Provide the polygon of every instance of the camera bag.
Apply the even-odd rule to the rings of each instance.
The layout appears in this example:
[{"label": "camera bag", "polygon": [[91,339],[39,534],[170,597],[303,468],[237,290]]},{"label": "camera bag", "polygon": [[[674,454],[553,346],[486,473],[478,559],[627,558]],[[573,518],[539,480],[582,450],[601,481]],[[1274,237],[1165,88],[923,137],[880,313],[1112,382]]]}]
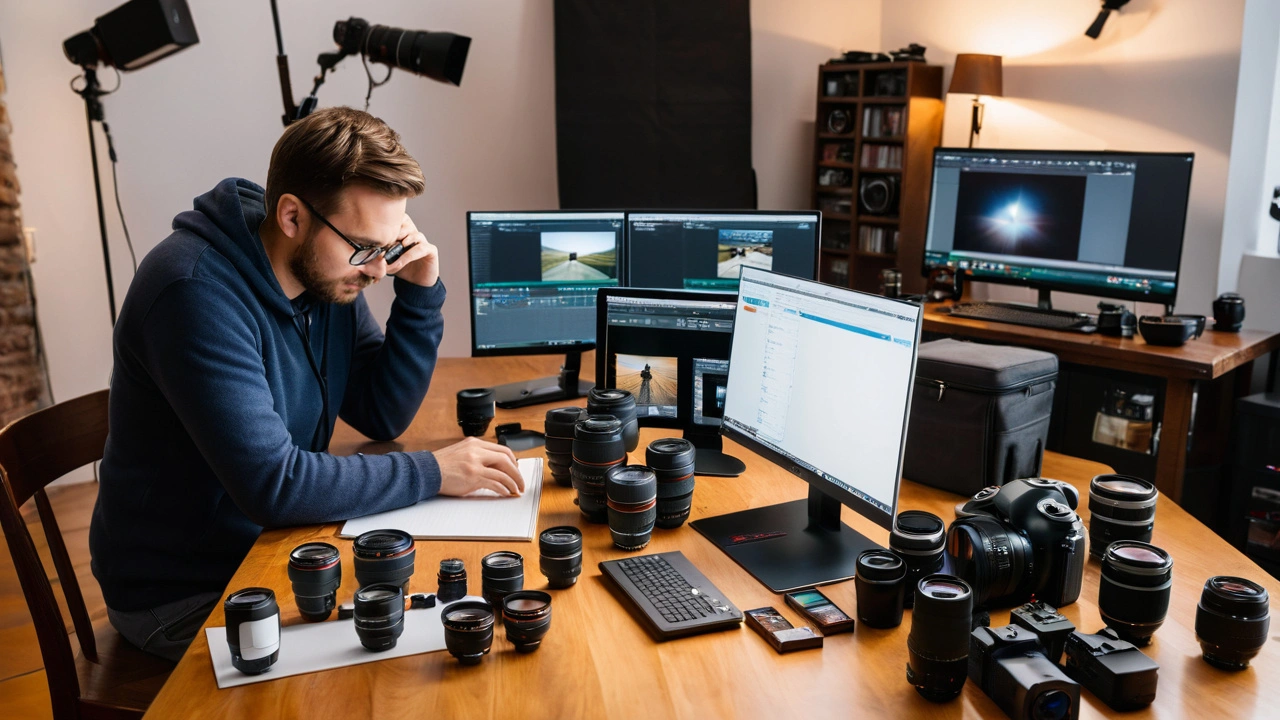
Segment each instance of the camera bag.
[{"label": "camera bag", "polygon": [[946,339],[920,345],[906,444],[903,473],[906,479],[969,497],[986,486],[999,486],[1013,479],[1039,476],[1048,432],[1059,363],[1055,354],[1026,348],[980,344]]}]

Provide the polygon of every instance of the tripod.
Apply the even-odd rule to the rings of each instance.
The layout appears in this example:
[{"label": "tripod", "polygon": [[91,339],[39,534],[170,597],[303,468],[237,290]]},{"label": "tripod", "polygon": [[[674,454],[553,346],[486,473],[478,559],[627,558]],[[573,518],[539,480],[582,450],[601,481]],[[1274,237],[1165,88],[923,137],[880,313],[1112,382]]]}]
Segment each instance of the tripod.
[{"label": "tripod", "polygon": [[[90,67],[84,67],[84,87],[75,91],[85,102],[95,193],[97,204],[97,215],[102,247],[111,321],[113,327],[116,323],[117,314],[112,271],[99,167],[93,121],[102,122],[106,131],[106,126],[103,106],[100,99],[104,93],[98,81],[96,70]],[[108,131],[106,135],[109,153],[113,162],[115,161],[115,151]]]}]

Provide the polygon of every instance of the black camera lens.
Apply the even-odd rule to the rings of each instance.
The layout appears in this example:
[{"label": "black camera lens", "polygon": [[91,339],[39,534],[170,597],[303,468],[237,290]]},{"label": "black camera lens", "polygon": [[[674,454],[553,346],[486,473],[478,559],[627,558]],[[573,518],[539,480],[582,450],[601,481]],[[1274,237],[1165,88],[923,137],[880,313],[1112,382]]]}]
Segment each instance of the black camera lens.
[{"label": "black camera lens", "polygon": [[1032,547],[1026,537],[1012,530],[999,520],[988,516],[979,515],[957,519],[947,532],[947,554],[951,560],[951,568],[954,573],[968,582],[976,595],[975,602],[980,605],[994,604],[1018,594],[1030,570],[1032,558]]},{"label": "black camera lens", "polygon": [[464,665],[474,665],[479,663],[483,655],[489,653],[492,644],[495,619],[493,607],[489,603],[480,601],[463,601],[448,605],[442,610],[441,619],[445,631],[444,635],[447,650]]},{"label": "black camera lens", "polygon": [[692,443],[682,438],[663,438],[651,442],[646,449],[646,463],[654,472],[658,483],[656,527],[668,529],[679,527],[689,518],[695,482],[694,470],[696,451]]},{"label": "black camera lens", "polygon": [[363,587],[356,592],[354,598],[354,622],[356,633],[364,647],[373,652],[380,652],[394,648],[404,629],[404,592],[401,586],[388,583],[380,583]]},{"label": "black camera lens", "polygon": [[1094,477],[1090,484],[1089,507],[1091,518],[1089,525],[1090,555],[1101,559],[1110,543],[1121,540],[1135,540],[1149,543],[1152,537],[1158,492],[1153,484],[1140,478],[1124,475],[1107,474]]},{"label": "black camera lens", "polygon": [[547,578],[551,588],[567,588],[574,584],[581,573],[583,541],[581,532],[574,526],[558,526],[543,531],[539,537],[540,559],[540,570]]},{"label": "black camera lens", "polygon": [[866,626],[876,628],[890,628],[899,626],[902,620],[905,585],[909,574],[907,566],[902,559],[893,553],[883,550],[869,550],[861,553],[856,560],[855,584],[858,619]]},{"label": "black camera lens", "polygon": [[572,487],[570,472],[575,425],[587,413],[580,407],[563,407],[546,411],[544,431],[547,464],[556,483],[565,487]]},{"label": "black camera lens", "polygon": [[1173,560],[1166,551],[1150,544],[1136,541],[1119,541],[1111,544],[1103,556],[1098,603],[1098,609],[1106,625],[1114,629],[1120,638],[1138,646],[1148,645],[1152,635],[1163,624],[1169,605],[1172,587]]},{"label": "black camera lens", "polygon": [[1215,576],[1206,581],[1198,607],[1195,622],[1196,636],[1201,646],[1204,660],[1215,667],[1226,670],[1238,670],[1246,668],[1265,643],[1269,632],[1269,598],[1267,590],[1255,582],[1243,578],[1228,576]]},{"label": "black camera lens", "polygon": [[457,393],[457,420],[465,436],[482,436],[487,431],[494,414],[494,392],[488,388],[472,388],[462,390]]},{"label": "black camera lens", "polygon": [[942,571],[945,558],[944,551],[947,528],[941,518],[929,512],[912,510],[900,512],[895,519],[889,541],[889,549],[902,559],[907,569],[906,588],[903,606],[910,609],[913,605],[915,588],[922,577]]},{"label": "black camera lens", "polygon": [[317,542],[300,545],[292,551],[289,558],[288,573],[298,609],[303,618],[312,622],[323,621],[329,617],[336,603],[336,593],[341,581],[340,555],[337,548],[327,543]]},{"label": "black camera lens", "polygon": [[622,550],[639,550],[648,545],[657,515],[656,505],[657,481],[654,473],[649,467],[638,465],[620,465],[609,469],[606,478],[606,488],[609,526],[614,545]]},{"label": "black camera lens", "polygon": [[407,594],[409,581],[414,569],[415,547],[413,537],[404,531],[394,529],[371,530],[358,536],[353,544],[354,570],[357,585],[361,587],[374,584],[385,583],[398,584]]},{"label": "black camera lens", "polygon": [[1065,720],[1071,716],[1072,704],[1072,698],[1063,691],[1054,689],[1046,691],[1037,696],[1032,703],[1030,719],[1035,720]]},{"label": "black camera lens", "polygon": [[455,558],[441,560],[438,572],[438,584],[437,599],[442,603],[447,603],[462,599],[467,593],[467,576],[463,560]]},{"label": "black camera lens", "polygon": [[523,589],[524,577],[523,558],[520,554],[510,551],[498,551],[485,556],[482,560],[482,596],[493,608],[500,608],[504,595]]},{"label": "black camera lens", "polygon": [[622,426],[626,452],[635,451],[639,441],[639,431],[636,408],[636,400],[630,391],[619,389],[592,388],[587,394],[586,410],[588,414],[610,415],[618,419]]},{"label": "black camera lens", "polygon": [[933,702],[946,702],[960,694],[967,676],[971,626],[974,607],[974,594],[968,583],[954,575],[933,574],[921,579],[917,587],[911,627],[907,642],[909,654],[907,678],[921,696]]},{"label": "black camera lens", "polygon": [[579,421],[575,427],[571,473],[572,484],[577,491],[577,499],[580,511],[590,522],[607,523],[606,474],[610,468],[626,463],[627,455],[621,421],[610,415],[589,415]]},{"label": "black camera lens", "polygon": [[233,666],[239,671],[248,675],[260,674],[266,671],[278,660],[280,643],[280,624],[279,609],[272,590],[259,587],[251,587],[234,592],[225,599],[224,606],[226,638],[230,651]]},{"label": "black camera lens", "polygon": [[503,601],[503,619],[507,639],[514,644],[518,652],[527,653],[536,650],[547,633],[551,622],[551,595],[540,591],[519,591],[507,595]]}]

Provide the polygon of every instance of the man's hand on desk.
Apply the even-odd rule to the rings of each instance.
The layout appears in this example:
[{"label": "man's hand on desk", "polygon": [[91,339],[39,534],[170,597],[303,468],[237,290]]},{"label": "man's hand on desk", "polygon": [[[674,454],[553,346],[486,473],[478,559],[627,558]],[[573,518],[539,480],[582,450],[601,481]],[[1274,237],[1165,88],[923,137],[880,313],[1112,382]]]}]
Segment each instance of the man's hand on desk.
[{"label": "man's hand on desk", "polygon": [[441,471],[440,495],[463,496],[479,489],[488,489],[502,496],[518,495],[524,491],[524,481],[518,469],[515,456],[509,448],[474,437],[470,437],[433,453]]}]

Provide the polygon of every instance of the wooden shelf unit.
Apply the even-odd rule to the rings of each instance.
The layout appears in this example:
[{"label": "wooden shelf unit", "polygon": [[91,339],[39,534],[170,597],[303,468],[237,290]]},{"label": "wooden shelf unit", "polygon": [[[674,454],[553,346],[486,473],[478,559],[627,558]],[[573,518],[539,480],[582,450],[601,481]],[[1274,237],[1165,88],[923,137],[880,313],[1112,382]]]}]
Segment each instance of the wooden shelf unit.
[{"label": "wooden shelf unit", "polygon": [[[919,271],[922,264],[934,148],[941,143],[943,108],[942,66],[912,62],[856,64],[830,63],[819,66],[812,179],[813,206],[824,213],[818,278],[824,282],[870,292],[878,292],[880,271],[895,266],[902,270],[904,292],[924,292],[924,280]],[[862,207],[859,190],[864,179],[877,177],[897,183],[896,202],[882,215]]]}]

